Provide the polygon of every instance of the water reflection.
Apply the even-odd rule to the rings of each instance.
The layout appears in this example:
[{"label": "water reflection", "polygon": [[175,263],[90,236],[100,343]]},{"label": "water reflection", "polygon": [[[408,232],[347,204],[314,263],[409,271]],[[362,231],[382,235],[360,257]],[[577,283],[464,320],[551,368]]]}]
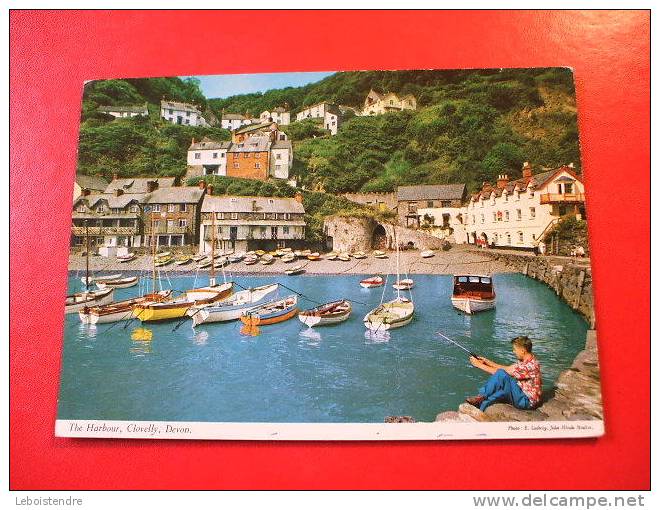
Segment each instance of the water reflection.
[{"label": "water reflection", "polygon": [[312,328],[307,328],[299,331],[299,337],[303,340],[306,345],[313,347],[319,347],[322,339],[322,336],[320,332]]},{"label": "water reflection", "polygon": [[247,324],[248,325],[243,325],[240,330],[240,334],[244,336],[249,336],[254,337],[259,335],[260,333],[260,329],[259,327],[255,325]]},{"label": "water reflection", "polygon": [[386,330],[378,331],[367,330],[364,335],[365,339],[365,344],[374,344],[385,343],[389,342],[391,336],[389,331]]},{"label": "water reflection", "polygon": [[208,332],[203,330],[198,330],[200,331],[195,331],[192,337],[192,342],[196,345],[202,346],[208,344],[209,334]]}]

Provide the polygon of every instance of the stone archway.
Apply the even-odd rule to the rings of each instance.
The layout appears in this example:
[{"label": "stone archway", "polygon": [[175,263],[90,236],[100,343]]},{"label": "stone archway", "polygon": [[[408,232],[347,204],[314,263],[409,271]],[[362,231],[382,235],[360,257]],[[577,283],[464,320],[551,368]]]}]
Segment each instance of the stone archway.
[{"label": "stone archway", "polygon": [[385,229],[383,225],[377,224],[373,231],[372,235],[371,244],[373,249],[378,249],[382,250],[387,248],[387,234]]}]

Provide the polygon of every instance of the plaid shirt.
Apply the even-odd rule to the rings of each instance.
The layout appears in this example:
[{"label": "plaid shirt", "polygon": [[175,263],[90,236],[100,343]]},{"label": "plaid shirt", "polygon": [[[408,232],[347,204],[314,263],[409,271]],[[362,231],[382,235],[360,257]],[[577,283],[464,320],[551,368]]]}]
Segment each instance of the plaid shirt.
[{"label": "plaid shirt", "polygon": [[516,379],[518,384],[522,390],[528,397],[532,406],[535,407],[540,403],[542,395],[542,386],[541,367],[536,357],[532,355],[527,361],[520,361],[513,365],[513,371],[511,375]]}]

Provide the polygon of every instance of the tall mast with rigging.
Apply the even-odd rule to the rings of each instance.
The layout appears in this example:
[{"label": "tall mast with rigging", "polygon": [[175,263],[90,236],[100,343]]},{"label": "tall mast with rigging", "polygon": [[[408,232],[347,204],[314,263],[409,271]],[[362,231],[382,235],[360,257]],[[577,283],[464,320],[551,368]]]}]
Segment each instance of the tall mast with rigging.
[{"label": "tall mast with rigging", "polygon": [[86,251],[86,278],[85,276],[86,291],[89,292],[89,286],[90,282],[89,273],[89,253],[90,249],[89,232],[89,224],[88,226],[89,221],[87,218],[85,221]]},{"label": "tall mast with rigging", "polygon": [[156,292],[156,282],[157,278],[156,273],[156,245],[155,238],[156,240],[155,234],[156,236],[155,227],[155,215],[152,210],[151,221],[151,227],[152,235],[151,239],[152,249],[152,293],[155,294]]},{"label": "tall mast with rigging", "polygon": [[212,287],[216,285],[215,272],[215,239],[215,213],[212,209],[211,214],[212,219],[211,226],[212,224],[211,247],[211,271],[210,275],[209,284]]}]

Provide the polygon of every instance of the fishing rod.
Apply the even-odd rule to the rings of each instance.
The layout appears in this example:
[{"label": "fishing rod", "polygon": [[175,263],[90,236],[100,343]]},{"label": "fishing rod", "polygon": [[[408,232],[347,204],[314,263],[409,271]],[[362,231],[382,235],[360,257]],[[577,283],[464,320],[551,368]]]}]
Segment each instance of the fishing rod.
[{"label": "fishing rod", "polygon": [[451,339],[440,332],[439,331],[435,334],[443,338],[467,353],[467,354],[478,359],[482,359],[482,357],[476,354],[468,349],[457,342]]}]

